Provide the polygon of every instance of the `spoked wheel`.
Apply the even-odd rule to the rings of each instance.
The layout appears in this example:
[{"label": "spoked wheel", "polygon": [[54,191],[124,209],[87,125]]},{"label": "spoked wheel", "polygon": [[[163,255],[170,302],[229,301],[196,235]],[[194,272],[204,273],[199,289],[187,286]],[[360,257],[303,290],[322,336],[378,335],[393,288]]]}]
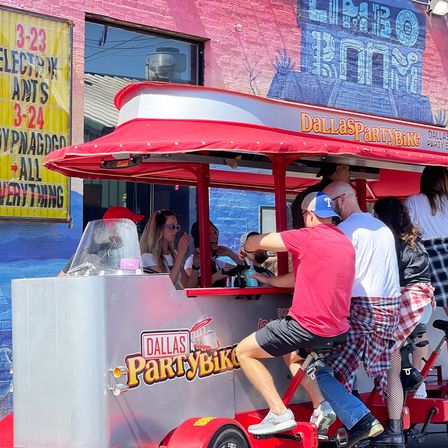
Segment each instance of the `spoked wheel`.
[{"label": "spoked wheel", "polygon": [[250,448],[244,435],[240,429],[233,425],[224,425],[216,431],[209,443],[207,448]]}]

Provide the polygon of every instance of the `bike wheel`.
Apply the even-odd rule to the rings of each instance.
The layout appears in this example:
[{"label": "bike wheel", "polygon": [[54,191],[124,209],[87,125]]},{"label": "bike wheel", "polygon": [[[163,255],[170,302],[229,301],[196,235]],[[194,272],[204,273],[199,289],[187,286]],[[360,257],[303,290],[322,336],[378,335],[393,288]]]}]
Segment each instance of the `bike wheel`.
[{"label": "bike wheel", "polygon": [[224,425],[214,434],[207,447],[208,448],[249,448],[248,443],[244,435],[240,429],[233,425]]}]

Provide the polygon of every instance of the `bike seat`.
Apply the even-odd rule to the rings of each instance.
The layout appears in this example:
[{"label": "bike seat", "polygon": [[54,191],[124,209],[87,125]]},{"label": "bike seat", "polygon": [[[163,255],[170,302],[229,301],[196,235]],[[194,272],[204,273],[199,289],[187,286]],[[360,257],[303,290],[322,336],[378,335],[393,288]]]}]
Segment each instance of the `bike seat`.
[{"label": "bike seat", "polygon": [[448,321],[446,320],[437,320],[433,322],[433,327],[437,329],[439,329],[443,331],[447,334],[448,334]]},{"label": "bike seat", "polygon": [[302,358],[306,358],[306,356],[314,352],[321,358],[329,356],[332,351],[334,346],[344,341],[341,340],[337,340],[335,341],[331,341],[321,344],[307,346],[299,349],[298,353]]},{"label": "bike seat", "polygon": [[304,350],[308,353],[314,352],[318,354],[321,353],[329,351],[333,348],[334,344],[333,342],[328,342],[328,343],[312,346],[307,347],[306,346]]},{"label": "bike seat", "polygon": [[420,337],[427,331],[426,324],[418,324],[414,329],[409,336],[409,338],[415,339],[416,337]]}]

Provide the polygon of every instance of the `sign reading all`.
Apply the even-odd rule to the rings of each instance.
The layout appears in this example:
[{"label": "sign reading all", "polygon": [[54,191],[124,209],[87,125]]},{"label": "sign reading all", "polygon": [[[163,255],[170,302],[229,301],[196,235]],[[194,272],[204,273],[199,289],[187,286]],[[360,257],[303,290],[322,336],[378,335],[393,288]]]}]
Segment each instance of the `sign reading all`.
[{"label": "sign reading all", "polygon": [[70,138],[71,27],[69,23],[0,8],[0,211],[0,217],[9,218],[33,218],[66,221],[68,217],[69,201],[69,183],[68,178],[43,167],[43,158],[53,150],[69,145]]}]

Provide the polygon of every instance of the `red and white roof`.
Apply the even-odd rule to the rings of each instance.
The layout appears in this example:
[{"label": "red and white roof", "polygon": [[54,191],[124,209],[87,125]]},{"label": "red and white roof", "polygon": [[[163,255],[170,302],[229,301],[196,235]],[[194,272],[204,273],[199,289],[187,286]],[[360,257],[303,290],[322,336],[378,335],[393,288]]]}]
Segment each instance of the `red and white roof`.
[{"label": "red and white roof", "polygon": [[[130,180],[138,182],[195,184],[196,178],[192,165],[159,161],[121,168],[112,168],[103,162],[158,155],[195,152],[210,155],[222,151],[268,155],[283,154],[290,158],[342,156],[382,162],[386,166],[391,163],[401,163],[411,165],[448,165],[448,131],[440,128],[301,104],[263,98],[240,93],[205,87],[147,82],[126,86],[115,96],[115,105],[119,110],[118,127],[111,133],[93,141],[56,150],[45,158],[45,167],[73,177]],[[232,185],[243,188],[260,184],[261,189],[272,190],[272,176],[216,170],[211,173],[211,185]],[[287,189],[292,192],[313,182],[308,179],[292,178],[287,180]]]}]

